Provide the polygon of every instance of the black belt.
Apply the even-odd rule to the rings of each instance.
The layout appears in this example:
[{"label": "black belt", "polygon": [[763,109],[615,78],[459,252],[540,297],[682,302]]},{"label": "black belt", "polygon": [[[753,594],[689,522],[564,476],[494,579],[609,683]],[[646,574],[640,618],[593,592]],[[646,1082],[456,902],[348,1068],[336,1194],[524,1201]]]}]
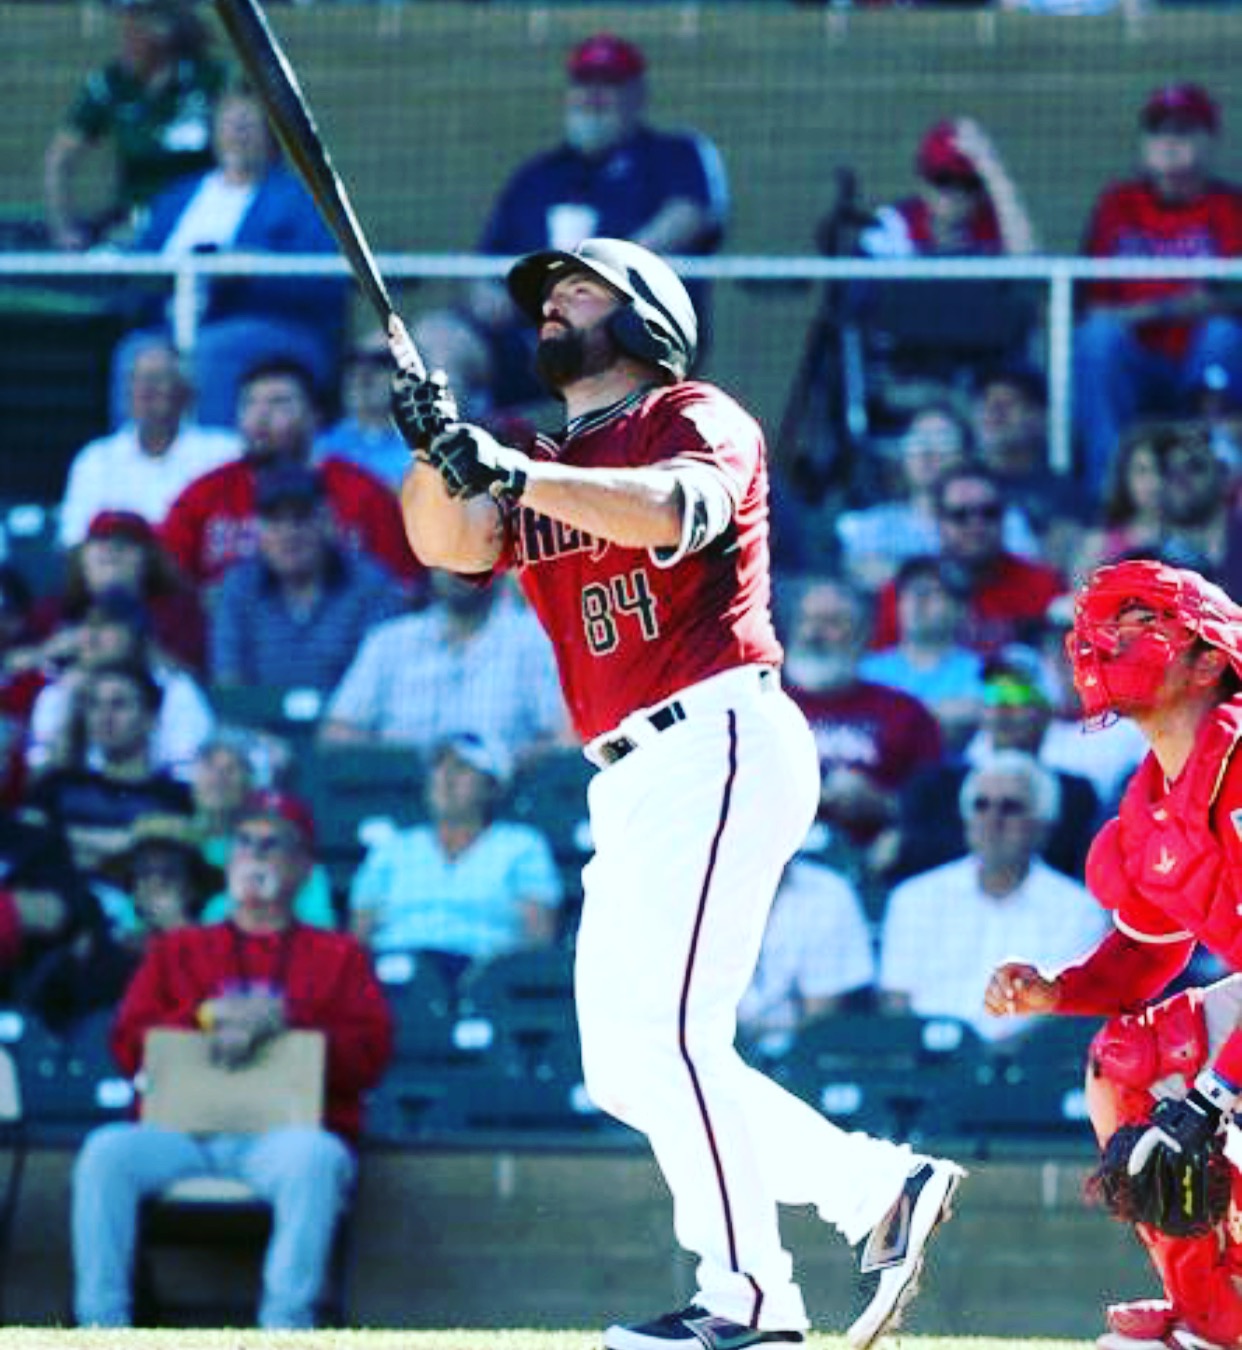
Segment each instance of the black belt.
[{"label": "black belt", "polygon": [[[612,765],[638,748],[637,743],[629,737],[621,736],[600,745],[596,752],[599,759],[606,766]],[[686,718],[685,709],[679,701],[673,700],[659,708],[647,718],[652,727],[660,733]]]}]

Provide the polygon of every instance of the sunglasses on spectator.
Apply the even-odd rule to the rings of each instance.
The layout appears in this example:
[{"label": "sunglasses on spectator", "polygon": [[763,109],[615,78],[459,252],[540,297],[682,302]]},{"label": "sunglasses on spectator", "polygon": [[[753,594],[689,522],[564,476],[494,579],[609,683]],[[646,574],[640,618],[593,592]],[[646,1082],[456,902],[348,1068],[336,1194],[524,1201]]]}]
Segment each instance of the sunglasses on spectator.
[{"label": "sunglasses on spectator", "polygon": [[1003,819],[1011,819],[1029,814],[1028,804],[1020,799],[1002,796],[993,798],[986,795],[978,795],[969,804],[969,809],[976,814],[983,814],[993,811]]},{"label": "sunglasses on spectator", "polygon": [[994,522],[1000,519],[1003,513],[1003,506],[999,501],[958,506],[945,506],[941,508],[940,515],[953,523],[966,523],[972,521]]},{"label": "sunglasses on spectator", "polygon": [[235,832],[233,839],[236,848],[245,850],[259,857],[267,857],[289,848],[289,840],[279,833],[259,833],[242,829]]}]

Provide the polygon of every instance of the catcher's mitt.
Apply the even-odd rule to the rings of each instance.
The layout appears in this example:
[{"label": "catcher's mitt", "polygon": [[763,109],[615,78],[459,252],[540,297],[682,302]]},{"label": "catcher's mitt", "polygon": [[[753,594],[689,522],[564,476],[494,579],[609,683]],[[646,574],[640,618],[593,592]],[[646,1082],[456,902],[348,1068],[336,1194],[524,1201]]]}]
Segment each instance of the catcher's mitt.
[{"label": "catcher's mitt", "polygon": [[1161,1147],[1154,1152],[1136,1176],[1128,1171],[1131,1152],[1150,1127],[1140,1124],[1120,1127],[1105,1144],[1100,1164],[1087,1183],[1087,1195],[1122,1221],[1149,1225],[1172,1237],[1196,1237],[1208,1232],[1227,1215],[1231,1195],[1230,1166],[1223,1154],[1223,1139],[1217,1135],[1179,1153]]}]

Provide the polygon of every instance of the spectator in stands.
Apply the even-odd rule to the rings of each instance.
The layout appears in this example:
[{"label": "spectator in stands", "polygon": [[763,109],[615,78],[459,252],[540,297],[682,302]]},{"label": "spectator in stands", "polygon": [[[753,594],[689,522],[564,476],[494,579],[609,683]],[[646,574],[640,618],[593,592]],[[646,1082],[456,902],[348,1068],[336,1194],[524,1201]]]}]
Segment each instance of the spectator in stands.
[{"label": "spectator in stands", "polygon": [[18,998],[25,980],[41,961],[77,938],[81,932],[100,926],[102,919],[98,904],[72,860],[62,832],[36,820],[27,812],[19,813],[0,806],[0,997],[10,1004]]},{"label": "spectator in stands", "polygon": [[[546,249],[570,250],[590,236],[626,238],[663,254],[709,255],[720,247],[730,204],[725,171],[718,149],[700,133],[656,130],[644,121],[647,101],[646,60],[639,47],[611,33],[598,33],[577,44],[568,54],[563,141],[533,157],[517,168],[495,200],[477,247],[482,254],[508,256]],[[485,281],[470,290],[463,318],[490,343],[495,405],[504,408],[539,398],[544,392],[531,377],[530,325],[521,323],[503,285]],[[700,284],[692,287],[700,320],[700,352],[704,346],[706,296]]]},{"label": "spectator in stands", "polygon": [[[984,668],[983,718],[979,732],[960,757],[950,758],[913,776],[901,797],[898,847],[889,877],[906,877],[961,856],[967,846],[956,805],[959,790],[971,767],[1004,750],[1019,750],[1043,761],[1044,741],[1052,721],[1057,695],[1056,686],[1036,651],[1014,644],[989,658]],[[1099,799],[1090,780],[1077,773],[1056,769],[1059,807],[1040,846],[1049,864],[1069,877],[1080,878],[1100,810]]]},{"label": "spectator in stands", "polygon": [[[258,527],[253,496],[258,468],[275,463],[308,465],[318,421],[316,386],[305,366],[276,359],[253,367],[242,382],[238,420],[245,447],[242,457],[206,473],[182,491],[169,510],[163,533],[165,542],[188,576],[198,583],[215,583],[229,564],[256,551]],[[396,576],[411,583],[424,575],[406,543],[396,496],[367,471],[334,455],[316,463],[342,545],[371,555]]]},{"label": "spectator in stands", "polygon": [[166,337],[149,336],[136,343],[128,376],[127,419],[119,429],[84,446],[72,460],[59,513],[59,539],[66,549],[82,542],[94,517],[105,510],[136,513],[158,528],[177,494],[196,477],[238,455],[241,445],[235,431],[197,426],[191,419],[194,391],[177,351]]},{"label": "spectator in stands", "polygon": [[42,667],[42,644],[34,623],[35,602],[31,589],[23,574],[11,563],[0,563],[0,808],[17,804],[24,784],[25,750],[29,723],[35,701],[47,678]]},{"label": "spectator in stands", "polygon": [[949,403],[931,401],[914,412],[898,445],[899,495],[861,509],[842,511],[836,520],[836,531],[844,565],[852,581],[872,592],[893,577],[901,563],[909,557],[936,552],[939,546],[934,500],[935,483],[949,467],[970,458],[974,443],[968,423]]},{"label": "spectator in stands", "polygon": [[1163,536],[1160,543],[1161,557],[1212,578],[1219,576],[1226,557],[1230,519],[1231,470],[1215,451],[1207,426],[1201,423],[1178,427],[1166,448],[1162,468]]},{"label": "spectator in stands", "polygon": [[[936,484],[946,471],[974,459],[975,443],[971,425],[950,403],[936,398],[915,410],[898,445],[900,486],[898,495],[862,509],[841,512],[837,518],[836,531],[844,565],[852,580],[871,592],[892,579],[901,563],[910,558],[939,551],[940,542],[935,503]],[[1004,540],[1010,551],[1027,556],[1035,555],[1039,545],[1020,510],[1010,507],[1004,514]]]},{"label": "spectator in stands", "polygon": [[212,599],[210,640],[210,676],[212,684],[311,688],[326,694],[336,686],[368,632],[376,624],[405,611],[408,599],[396,579],[367,557],[344,550],[335,541],[321,474],[302,465],[275,465],[258,474],[255,497],[258,522],[258,551],[253,557],[240,559],[227,570]]},{"label": "spectator in stands", "polygon": [[967,613],[965,597],[955,589],[938,555],[912,556],[901,565],[894,580],[901,639],[895,646],[863,655],[858,671],[864,679],[906,692],[924,704],[937,717],[946,747],[959,749],[979,724],[983,706],[983,661],[979,653],[963,645],[960,640]]},{"label": "spectator in stands", "polygon": [[874,984],[875,966],[870,932],[857,892],[843,875],[807,858],[795,857],[786,867],[770,913],[755,973],[737,1011],[739,1034],[745,1042],[766,1057],[776,1058],[785,1052],[803,1025],[841,1009],[850,1000]]},{"label": "spectator in stands", "polygon": [[162,660],[151,641],[148,617],[142,603],[123,590],[102,592],[89,602],[79,621],[63,629],[49,648],[55,675],[40,691],[32,709],[26,753],[27,768],[33,773],[43,773],[50,765],[74,758],[71,747],[79,731],[80,707],[91,672],[100,666],[121,661],[148,669],[162,691],[150,748],[153,764],[184,777],[198,748],[211,732],[215,716],[203,691],[187,671]]},{"label": "spectator in stands", "polygon": [[[1038,626],[1050,600],[1065,589],[1064,581],[1053,567],[1012,554],[1004,547],[1003,524],[1005,500],[998,478],[982,466],[964,464],[948,469],[935,486],[935,502],[942,559],[950,582],[968,597],[968,616],[962,640],[985,653],[1022,636],[1024,626]],[[891,582],[882,587],[877,600],[877,620],[873,644],[882,649],[901,639],[895,589]]]},{"label": "spectator in stands", "polygon": [[112,662],[92,668],[83,683],[68,730],[66,751],[39,778],[28,793],[31,807],[68,838],[75,865],[87,875],[95,873],[103,859],[124,847],[130,827],[140,815],[154,813],[190,814],[192,802],[188,787],[157,766],[151,752],[152,737],[163,689],[147,668],[137,663]]},{"label": "spectator in stands", "polygon": [[[211,109],[226,83],[226,69],[210,56],[208,32],[189,0],[127,0],[116,6],[120,27],[120,50],[116,58],[90,73],[45,153],[44,168],[47,226],[55,247],[81,251],[118,226],[132,228],[152,196],[182,175],[211,165]],[[115,197],[104,212],[94,220],[82,217],[74,204],[73,179],[89,148],[109,140],[115,153]]]},{"label": "spectator in stands", "polygon": [[[213,144],[218,167],[180,180],[152,201],[150,219],[134,243],[135,250],[172,257],[233,250],[251,253],[329,253],[336,245],[301,182],[281,164],[259,98],[241,88],[223,95],[213,115]],[[344,283],[334,278],[255,276],[204,279],[192,360],[199,418],[205,425],[231,427],[236,424],[238,391],[248,371],[260,362],[277,359],[302,363],[322,389],[333,379],[344,332],[347,299]],[[119,421],[122,393],[135,348],[147,336],[139,332],[121,341],[113,358],[114,414]]]},{"label": "spectator in stands", "polygon": [[[201,748],[194,765],[191,781],[195,823],[203,837],[204,856],[215,866],[225,868],[231,853],[237,824],[263,792],[275,792],[287,814],[299,814],[303,831],[312,841],[315,836],[315,821],[308,807],[295,797],[260,783],[252,757],[267,750],[259,736],[238,730],[219,732]],[[294,899],[294,916],[303,922],[330,929],[338,925],[331,883],[326,867],[315,861]],[[202,921],[209,923],[227,920],[233,904],[227,888],[208,897],[202,908]]]},{"label": "spectator in stands", "polygon": [[328,703],[319,729],[324,744],[404,744],[425,751],[452,734],[475,731],[517,759],[532,756],[567,734],[565,709],[549,644],[525,604],[497,585],[483,586],[438,570],[430,578],[434,603],[425,611],[379,624],[368,636]]},{"label": "spectator in stands", "polygon": [[444,956],[451,975],[459,974],[468,965],[526,945],[547,944],[555,937],[562,887],[548,842],[534,827],[497,818],[497,812],[511,769],[503,749],[474,734],[461,733],[441,742],[432,753],[426,794],[429,822],[395,832],[369,851],[350,886],[351,931],[375,952],[431,950]]},{"label": "spectator in stands", "polygon": [[869,634],[870,609],[864,594],[845,581],[818,577],[805,583],[798,598],[787,647],[785,673],[790,695],[808,718],[819,753],[822,780],[819,816],[865,866],[867,849],[896,821],[899,790],[916,770],[939,760],[943,748],[938,724],[924,704],[910,694],[860,678],[859,665]]},{"label": "spectator in stands", "polygon": [[193,821],[184,816],[151,814],[138,817],[129,829],[127,842],[120,852],[103,860],[95,890],[107,920],[83,929],[71,943],[61,946],[40,961],[23,985],[22,998],[48,1025],[62,1029],[95,1010],[116,1007],[153,936],[196,923],[207,898],[220,888],[224,874],[204,858],[201,838]]},{"label": "spectator in stands", "polygon": [[1164,535],[1164,494],[1163,463],[1167,446],[1176,434],[1175,429],[1159,424],[1144,423],[1133,426],[1124,434],[1108,467],[1098,525],[1085,533],[1073,569],[1076,574],[1086,575],[1098,565],[1159,548]]},{"label": "spectator in stands", "polygon": [[196,1135],[134,1123],[111,1123],[90,1133],[77,1159],[73,1179],[72,1224],[76,1319],[82,1326],[124,1326],[132,1321],[132,1277],[138,1208],[142,1200],[181,1177],[204,1171],[243,1179],[273,1206],[273,1230],[264,1271],[258,1323],[265,1328],[311,1328],[339,1214],[348,1203],[356,1173],[354,1146],[361,1124],[363,1093],[379,1079],[392,1053],[391,1017],[365,952],[352,937],[295,923],[291,904],[311,863],[312,845],[296,816],[287,816],[272,802],[249,810],[238,824],[227,880],[236,904],[231,924],[184,927],[153,940],[123,999],[113,1033],[113,1050],[125,1074],[134,1075],[142,1065],[145,1035],[154,1027],[204,1028],[215,1060],[227,1068],[250,1064],[259,1050],[288,1029],[320,1029],[327,1039],[324,1125],[245,1134]]},{"label": "spectator in stands", "polygon": [[1061,966],[1091,948],[1102,935],[1102,913],[1082,885],[1053,870],[1038,856],[1049,828],[1059,813],[1057,780],[1027,753],[1000,751],[970,771],[963,782],[958,803],[969,848],[967,855],[910,878],[893,890],[886,909],[881,938],[879,984],[882,1011],[954,1017],[970,1024],[983,1038],[994,1041],[1023,1029],[1029,1021],[993,1018],[984,1013],[983,996],[993,968],[1015,951],[1031,953],[1040,965]]},{"label": "spectator in stands", "polygon": [[[1184,415],[1191,411],[1189,396],[1208,366],[1217,366],[1236,395],[1242,392],[1242,328],[1219,289],[1206,281],[1151,279],[1097,281],[1085,287],[1086,308],[1075,339],[1074,406],[1087,484],[1099,492],[1123,431],[1139,415]],[[1183,83],[1164,86],[1151,93],[1141,111],[1140,175],[1107,187],[1097,200],[1086,233],[1084,253],[1095,258],[1224,258],[1242,255],[1242,191],[1212,175],[1211,161],[1220,127],[1220,108],[1208,92],[1198,85]]]},{"label": "spectator in stands", "polygon": [[1062,566],[1074,557],[1085,515],[1080,487],[1051,469],[1048,456],[1047,383],[1042,371],[1026,363],[1013,362],[982,372],[974,389],[972,419],[980,461],[996,475],[1008,508],[1019,511],[1034,533],[1035,548],[1015,550],[1027,556]]},{"label": "spectator in stands", "polygon": [[872,257],[909,257],[921,255],[1028,254],[1037,250],[1035,232],[1018,189],[992,139],[974,118],[965,117],[937,122],[923,135],[914,164],[919,183],[918,193],[875,211],[875,224],[861,233],[860,250]]},{"label": "spectator in stands", "polygon": [[80,620],[100,596],[116,594],[131,596],[145,615],[153,647],[161,660],[199,675],[206,667],[206,617],[196,589],[188,582],[146,518],[128,510],[105,510],[93,517],[82,541],[68,552],[64,588],[58,602],[44,602],[42,620],[50,626],[64,627]]},{"label": "spectator in stands", "polygon": [[[350,349],[343,362],[340,389],[342,417],[316,439],[314,451],[316,457],[333,456],[356,463],[393,488],[398,489],[410,462],[410,451],[393,425],[390,414],[393,366],[384,333],[377,332]],[[448,369],[438,352],[433,355],[416,325],[413,336],[430,369],[444,369],[460,409],[470,405],[463,402],[468,387],[461,381],[459,368]]]}]

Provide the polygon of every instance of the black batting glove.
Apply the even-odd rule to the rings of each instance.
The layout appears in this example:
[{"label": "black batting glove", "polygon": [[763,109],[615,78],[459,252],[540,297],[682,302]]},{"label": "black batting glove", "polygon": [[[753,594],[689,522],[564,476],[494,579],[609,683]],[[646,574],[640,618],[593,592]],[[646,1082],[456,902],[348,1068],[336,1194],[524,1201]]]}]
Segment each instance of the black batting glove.
[{"label": "black batting glove", "polygon": [[458,408],[443,371],[433,371],[423,380],[401,368],[393,376],[391,410],[394,423],[409,448],[424,459],[432,442],[452,424],[459,420]]},{"label": "black batting glove", "polygon": [[450,497],[465,500],[487,494],[496,499],[518,500],[525,489],[531,461],[524,453],[501,444],[482,428],[460,423],[436,438],[428,448],[427,457],[440,474]]}]

